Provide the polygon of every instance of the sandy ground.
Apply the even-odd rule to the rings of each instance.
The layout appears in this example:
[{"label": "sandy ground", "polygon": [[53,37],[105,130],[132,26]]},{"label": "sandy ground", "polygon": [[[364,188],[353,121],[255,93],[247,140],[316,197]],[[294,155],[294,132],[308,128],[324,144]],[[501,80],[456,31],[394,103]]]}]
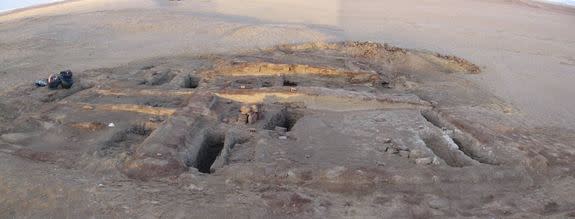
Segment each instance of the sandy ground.
[{"label": "sandy ground", "polygon": [[373,43],[346,42],[285,45],[247,53],[197,56],[170,56],[76,73],[76,84],[69,89],[52,89],[23,86],[0,95],[0,201],[0,218],[392,218],[575,218],[575,166],[575,133],[568,129],[531,127],[523,122],[530,118],[517,113],[504,102],[459,76],[479,73],[479,67],[461,58]]},{"label": "sandy ground", "polygon": [[[77,0],[0,15],[0,147],[0,218],[208,218],[263,218],[282,217],[309,218],[575,218],[575,169],[572,164],[575,159],[575,102],[570,95],[575,93],[575,51],[574,10],[519,0],[354,1],[256,0],[169,1],[165,0]],[[62,69],[74,70],[77,83],[70,89],[34,88],[32,82]],[[375,41],[407,48],[371,43],[324,43],[344,40]],[[273,46],[311,41],[316,43]]]},{"label": "sandy ground", "polygon": [[28,83],[53,71],[66,68],[78,70],[115,65],[141,59],[176,54],[202,54],[216,52],[226,52],[265,47],[277,44],[309,41],[366,40],[391,43],[403,47],[428,50],[461,56],[483,67],[484,74],[467,78],[512,104],[533,118],[534,125],[575,127],[575,102],[571,96],[575,91],[575,40],[575,30],[569,27],[575,24],[575,14],[573,9],[516,1],[447,0],[443,1],[375,1],[371,0],[349,1],[306,0],[248,1],[215,0],[209,1],[132,1],[82,0],[16,12],[0,16],[0,72],[5,78],[0,84],[4,88],[17,83]]}]

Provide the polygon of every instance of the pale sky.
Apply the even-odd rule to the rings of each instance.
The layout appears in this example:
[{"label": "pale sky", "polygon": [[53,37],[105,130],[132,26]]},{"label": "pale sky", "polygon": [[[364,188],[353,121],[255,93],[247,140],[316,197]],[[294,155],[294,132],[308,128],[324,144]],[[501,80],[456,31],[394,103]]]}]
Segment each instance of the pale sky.
[{"label": "pale sky", "polygon": [[0,0],[0,11],[3,11],[15,9],[22,8],[35,5],[42,4],[50,3],[60,1],[62,0]]},{"label": "pale sky", "polygon": [[[63,0],[0,0],[0,11],[3,11],[15,9],[27,7],[40,4],[43,4],[61,1]],[[553,3],[558,4],[563,4],[575,6],[575,0],[534,0],[536,1],[540,1]]]},{"label": "pale sky", "polygon": [[563,4],[574,5],[575,5],[575,0],[544,0],[548,2]]}]

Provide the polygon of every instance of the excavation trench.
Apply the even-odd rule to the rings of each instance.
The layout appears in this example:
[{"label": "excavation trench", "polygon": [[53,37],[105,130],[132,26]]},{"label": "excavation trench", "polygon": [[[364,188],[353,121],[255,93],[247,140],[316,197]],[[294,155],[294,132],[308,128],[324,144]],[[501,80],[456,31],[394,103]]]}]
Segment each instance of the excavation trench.
[{"label": "excavation trench", "polygon": [[425,110],[420,113],[423,117],[423,118],[434,126],[440,129],[447,129],[453,131],[448,135],[444,134],[445,138],[449,138],[448,141],[452,142],[464,155],[472,159],[484,164],[497,165],[499,164],[494,157],[481,150],[481,145],[478,140],[477,140],[469,134],[466,133],[458,129],[453,125],[448,122],[443,118],[438,113],[431,110]]},{"label": "excavation trench", "polygon": [[181,87],[183,88],[194,89],[198,87],[200,83],[200,78],[190,75],[186,75],[188,76],[185,76],[183,83]]},{"label": "excavation trench", "polygon": [[189,96],[193,94],[193,91],[172,90],[152,89],[135,89],[124,88],[120,89],[92,89],[89,91],[99,95],[110,96],[165,96],[169,97],[178,96]]},{"label": "excavation trench", "polygon": [[271,130],[275,130],[276,126],[277,127],[285,128],[287,131],[291,131],[299,119],[303,117],[304,116],[299,113],[297,113],[287,108],[285,108],[270,118],[268,122],[264,125],[264,129]]},{"label": "excavation trench", "polygon": [[215,93],[216,96],[238,102],[247,104],[270,103],[303,103],[307,109],[344,112],[348,111],[373,110],[378,109],[403,109],[426,108],[430,107],[426,103],[410,97],[400,96],[386,96],[382,97],[370,96],[363,96],[356,93],[345,92],[340,90],[320,89],[299,89],[295,91],[267,89],[262,89],[258,90],[229,90]]},{"label": "excavation trench", "polygon": [[470,166],[474,164],[474,162],[471,158],[466,156],[459,148],[457,145],[444,135],[434,134],[431,133],[425,136],[422,136],[422,140],[425,142],[426,146],[432,150],[434,154],[445,161],[447,165],[454,167],[461,167]]},{"label": "excavation trench", "polygon": [[282,86],[291,87],[297,87],[298,85],[298,83],[294,81],[289,81],[291,80],[284,79],[282,85]]},{"label": "excavation trench", "polygon": [[147,125],[143,123],[131,126],[131,127],[116,133],[106,142],[100,147],[99,147],[97,152],[99,156],[103,157],[113,155],[121,152],[130,150],[130,146],[131,147],[144,141],[152,132],[153,128],[147,126]]},{"label": "excavation trench", "polygon": [[176,113],[177,109],[176,108],[172,108],[156,107],[143,105],[129,104],[92,104],[80,103],[77,107],[86,109],[89,108],[98,110],[113,111],[117,111],[130,112],[144,114],[159,116],[170,116]]},{"label": "excavation trench", "polygon": [[248,141],[250,137],[237,132],[233,130],[226,130],[215,128],[209,128],[202,131],[194,131],[199,134],[190,141],[192,141],[188,148],[189,150],[185,160],[185,166],[198,169],[199,172],[211,174],[216,170],[228,164],[228,160],[231,154],[230,154],[236,144],[242,144]]},{"label": "excavation trench", "polygon": [[224,147],[225,143],[225,135],[221,133],[207,132],[201,145],[196,158],[196,162],[195,166],[200,172],[205,173],[211,173],[211,168],[214,163]]},{"label": "excavation trench", "polygon": [[379,80],[379,74],[372,72],[357,72],[341,70],[325,67],[296,64],[285,64],[263,63],[243,63],[241,64],[233,65],[229,67],[225,67],[212,72],[217,75],[232,76],[254,76],[258,77],[267,76],[284,76],[289,75],[312,76],[333,78],[337,77],[341,78],[345,78],[354,83],[359,83],[374,82]]}]

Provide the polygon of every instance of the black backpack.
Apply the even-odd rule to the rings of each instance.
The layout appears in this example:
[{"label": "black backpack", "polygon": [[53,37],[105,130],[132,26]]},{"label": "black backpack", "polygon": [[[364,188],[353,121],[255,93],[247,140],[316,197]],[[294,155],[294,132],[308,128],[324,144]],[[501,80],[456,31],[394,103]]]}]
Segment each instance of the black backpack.
[{"label": "black backpack", "polygon": [[68,70],[64,70],[66,71],[61,71],[59,77],[61,81],[62,87],[66,89],[67,89],[71,88],[74,82],[72,76],[73,78],[73,74],[72,71]]}]

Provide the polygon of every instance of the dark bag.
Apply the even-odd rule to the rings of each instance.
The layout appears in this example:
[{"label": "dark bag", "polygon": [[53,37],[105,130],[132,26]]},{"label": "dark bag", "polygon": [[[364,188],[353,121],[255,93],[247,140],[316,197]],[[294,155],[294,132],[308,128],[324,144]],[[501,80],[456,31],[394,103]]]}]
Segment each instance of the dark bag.
[{"label": "dark bag", "polygon": [[57,75],[53,74],[48,78],[48,86],[50,89],[54,89],[58,88],[58,87],[61,83],[61,81],[59,77]]},{"label": "dark bag", "polygon": [[69,70],[64,70],[66,71],[61,71],[59,76],[61,81],[62,87],[66,89],[67,89],[71,88],[74,83],[73,78],[73,73]]}]

